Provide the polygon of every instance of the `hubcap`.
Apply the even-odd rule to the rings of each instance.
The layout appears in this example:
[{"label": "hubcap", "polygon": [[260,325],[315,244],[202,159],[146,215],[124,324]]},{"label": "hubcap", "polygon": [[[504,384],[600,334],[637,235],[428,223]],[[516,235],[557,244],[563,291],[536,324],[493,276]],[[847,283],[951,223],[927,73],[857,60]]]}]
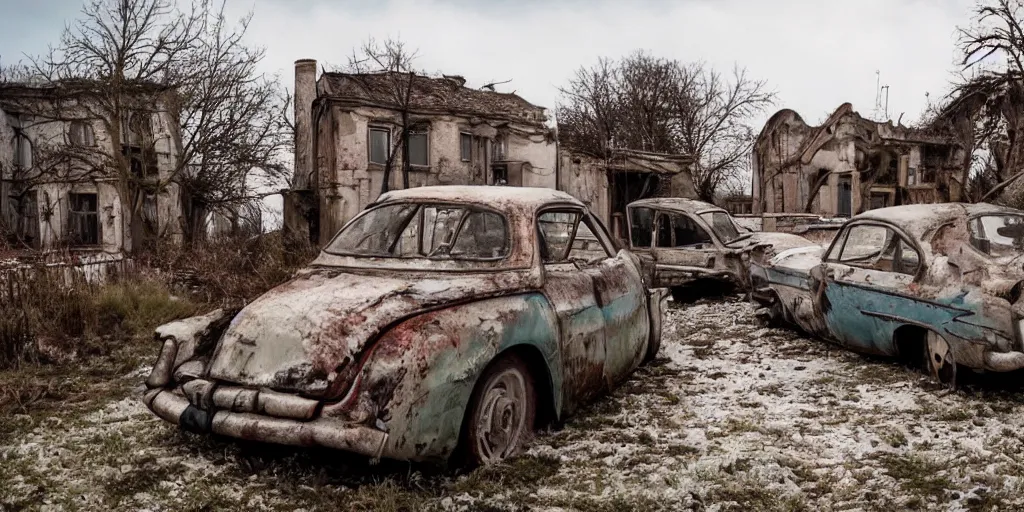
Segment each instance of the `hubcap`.
[{"label": "hubcap", "polygon": [[527,407],[526,384],[522,375],[514,369],[506,369],[491,379],[489,387],[483,391],[480,413],[475,423],[477,450],[483,462],[488,463],[499,461],[513,454],[519,447],[521,438],[526,427],[525,423]]}]

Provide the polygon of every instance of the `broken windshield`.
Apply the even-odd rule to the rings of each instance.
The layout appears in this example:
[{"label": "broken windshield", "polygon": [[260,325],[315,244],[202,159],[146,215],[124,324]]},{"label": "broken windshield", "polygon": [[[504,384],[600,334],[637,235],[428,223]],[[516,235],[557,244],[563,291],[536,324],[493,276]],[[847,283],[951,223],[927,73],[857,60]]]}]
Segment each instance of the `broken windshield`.
[{"label": "broken windshield", "polygon": [[382,206],[371,210],[358,217],[345,227],[325,249],[327,253],[341,255],[392,258],[417,258],[471,260],[490,260],[504,258],[508,253],[509,245],[505,220],[503,216],[495,212],[458,205],[425,205],[406,203]]},{"label": "broken windshield", "polygon": [[995,257],[1008,256],[1024,252],[1024,216],[1016,214],[995,214],[978,216],[969,222],[971,243],[975,248],[984,253]]},{"label": "broken windshield", "polygon": [[739,238],[740,234],[731,217],[728,213],[720,211],[706,212],[699,214],[702,218],[713,230],[723,244],[727,244]]}]

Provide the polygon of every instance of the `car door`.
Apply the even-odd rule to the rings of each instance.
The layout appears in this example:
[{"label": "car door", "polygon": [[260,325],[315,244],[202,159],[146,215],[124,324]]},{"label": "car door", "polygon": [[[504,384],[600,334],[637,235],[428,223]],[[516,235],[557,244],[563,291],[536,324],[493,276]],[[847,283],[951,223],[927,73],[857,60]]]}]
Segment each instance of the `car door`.
[{"label": "car door", "polygon": [[537,218],[538,247],[544,270],[544,292],[551,303],[559,322],[561,359],[563,364],[563,404],[569,414],[582,403],[606,389],[605,366],[606,349],[604,315],[595,295],[594,277],[581,271],[568,256],[577,224],[583,214],[583,210],[578,208],[557,208],[541,211]]},{"label": "car door", "polygon": [[828,330],[837,341],[857,351],[888,355],[896,355],[896,349],[893,343],[893,332],[908,319],[923,314],[921,301],[908,295],[908,291],[922,270],[924,263],[920,249],[904,234],[893,226],[872,221],[848,224],[836,239],[821,265],[818,276],[821,281],[819,290],[812,290],[816,306],[823,315]]},{"label": "car door", "polygon": [[628,237],[631,251],[636,255],[641,264],[641,271],[648,283],[656,283],[655,267],[652,250],[655,215],[655,210],[645,206],[632,206],[627,209],[627,215]]},{"label": "car door", "polygon": [[[638,259],[626,251],[618,249],[607,232],[597,219],[588,213],[584,215],[577,229],[570,257],[581,272],[592,277],[596,301],[602,312],[605,329],[605,375],[610,385],[620,382],[644,359],[650,326],[646,290]],[[597,241],[596,247],[590,247],[590,240]]]},{"label": "car door", "polygon": [[669,287],[682,285],[699,277],[718,274],[715,268],[716,260],[721,254],[721,248],[717,246],[710,233],[695,219],[684,213],[669,211],[657,211],[655,218],[655,227],[652,254],[655,267],[654,287]]}]

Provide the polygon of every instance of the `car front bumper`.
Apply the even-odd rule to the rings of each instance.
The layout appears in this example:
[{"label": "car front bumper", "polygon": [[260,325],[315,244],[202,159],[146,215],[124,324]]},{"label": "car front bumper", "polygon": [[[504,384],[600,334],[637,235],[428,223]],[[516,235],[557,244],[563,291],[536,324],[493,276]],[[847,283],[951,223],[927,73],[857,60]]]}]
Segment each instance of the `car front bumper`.
[{"label": "car front bumper", "polygon": [[186,430],[201,433],[213,433],[242,439],[297,446],[317,446],[347,451],[377,459],[386,455],[384,451],[388,438],[388,433],[367,426],[347,424],[338,420],[327,418],[317,418],[306,421],[268,416],[261,414],[223,410],[208,411],[195,406],[184,396],[166,388],[150,389],[144,396],[144,402],[157,416]]}]

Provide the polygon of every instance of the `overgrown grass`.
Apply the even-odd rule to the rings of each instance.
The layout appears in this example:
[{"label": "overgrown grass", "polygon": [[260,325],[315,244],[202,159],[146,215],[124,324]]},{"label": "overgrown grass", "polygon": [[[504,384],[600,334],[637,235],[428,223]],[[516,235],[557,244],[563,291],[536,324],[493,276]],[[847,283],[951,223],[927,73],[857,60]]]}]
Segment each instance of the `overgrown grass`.
[{"label": "overgrown grass", "polygon": [[[160,247],[135,258],[136,264],[101,283],[87,281],[82,275],[62,268],[35,266],[0,275],[0,414],[28,415],[50,403],[69,401],[83,381],[103,388],[112,377],[126,374],[157,354],[150,342],[152,333],[157,325],[226,305],[242,304],[285,281],[317,254],[312,246],[285,244],[279,235],[272,234],[248,239],[227,239],[187,247]],[[11,422],[0,421],[0,435],[11,432]],[[90,396],[107,396],[103,391]]]}]

